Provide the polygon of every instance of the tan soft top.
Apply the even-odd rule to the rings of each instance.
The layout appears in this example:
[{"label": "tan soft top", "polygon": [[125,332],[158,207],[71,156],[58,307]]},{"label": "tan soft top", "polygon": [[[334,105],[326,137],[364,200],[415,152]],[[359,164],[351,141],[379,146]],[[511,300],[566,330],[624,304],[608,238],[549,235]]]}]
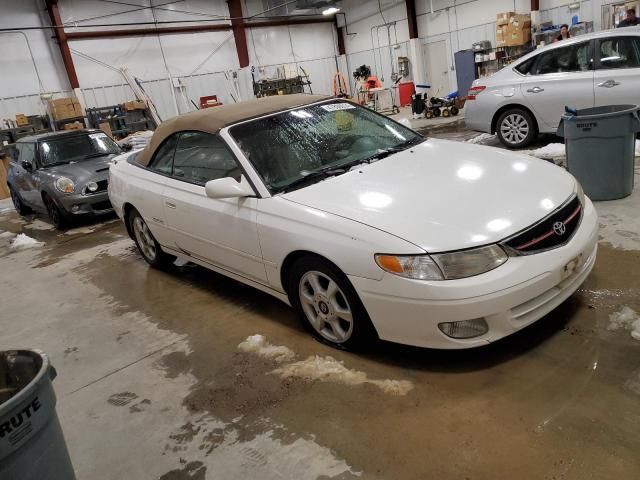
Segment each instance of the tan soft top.
[{"label": "tan soft top", "polygon": [[291,95],[280,95],[251,100],[243,102],[204,109],[174,117],[162,123],[155,131],[149,143],[137,157],[136,162],[144,166],[148,165],[155,151],[169,135],[179,131],[192,130],[215,134],[225,127],[249,119],[317,102],[330,98],[323,95],[293,94]]}]

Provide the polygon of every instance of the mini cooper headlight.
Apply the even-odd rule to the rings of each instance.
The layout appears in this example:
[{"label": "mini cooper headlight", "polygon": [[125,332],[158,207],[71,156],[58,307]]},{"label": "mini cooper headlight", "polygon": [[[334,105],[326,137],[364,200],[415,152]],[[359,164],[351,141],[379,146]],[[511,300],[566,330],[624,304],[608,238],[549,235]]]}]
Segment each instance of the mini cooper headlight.
[{"label": "mini cooper headlight", "polygon": [[508,257],[502,248],[497,245],[488,246],[453,252],[428,255],[415,255],[411,256],[405,255],[376,255],[375,259],[377,264],[385,271],[407,278],[422,280],[448,280],[465,278],[481,274],[494,269],[506,262]]},{"label": "mini cooper headlight", "polygon": [[55,185],[56,189],[63,193],[69,194],[74,192],[75,186],[74,182],[70,179],[66,177],[60,177],[55,181]]},{"label": "mini cooper headlight", "polygon": [[88,192],[96,192],[98,189],[98,185],[97,183],[92,181],[86,184],[86,188]]}]

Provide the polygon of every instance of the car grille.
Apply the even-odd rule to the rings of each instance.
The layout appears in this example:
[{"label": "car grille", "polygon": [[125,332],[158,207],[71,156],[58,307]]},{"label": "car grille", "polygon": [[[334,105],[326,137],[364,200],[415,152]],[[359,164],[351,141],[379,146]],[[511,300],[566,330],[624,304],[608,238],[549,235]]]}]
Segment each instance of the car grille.
[{"label": "car grille", "polygon": [[95,203],[91,205],[94,211],[100,211],[105,210],[112,209],[112,206],[109,200],[105,200],[107,201],[103,201]]},{"label": "car grille", "polygon": [[519,233],[502,243],[509,249],[523,255],[531,254],[559,247],[567,243],[572,237],[579,225],[582,217],[582,206],[577,196],[547,217],[538,223],[524,231]]},{"label": "car grille", "polygon": [[108,180],[104,179],[106,180],[101,180],[96,182],[98,186],[98,189],[94,192],[90,192],[85,186],[83,193],[83,194],[88,195],[92,195],[100,193],[107,191],[108,187]]}]

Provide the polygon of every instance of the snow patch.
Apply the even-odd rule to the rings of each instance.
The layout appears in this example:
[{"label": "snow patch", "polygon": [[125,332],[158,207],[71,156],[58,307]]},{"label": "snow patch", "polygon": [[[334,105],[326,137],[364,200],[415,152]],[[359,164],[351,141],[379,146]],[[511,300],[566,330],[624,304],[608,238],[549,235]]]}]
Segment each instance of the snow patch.
[{"label": "snow patch", "polygon": [[494,140],[496,139],[496,135],[491,134],[487,133],[483,133],[481,134],[476,136],[466,141],[467,143],[476,144],[483,144],[490,143]]},{"label": "snow patch", "polygon": [[406,127],[410,129],[412,129],[412,126],[410,120],[406,118],[401,118],[403,119],[398,120],[398,124],[399,123]]},{"label": "snow patch", "polygon": [[15,238],[11,243],[11,249],[24,249],[42,247],[44,243],[36,240],[24,234],[18,234]]},{"label": "snow patch", "polygon": [[632,338],[640,341],[640,316],[634,310],[627,306],[624,306],[619,312],[615,312],[609,316],[610,322],[608,330],[616,331],[622,329],[628,330]]},{"label": "snow patch", "polygon": [[2,231],[1,233],[0,231],[0,238],[10,238],[14,236],[15,236],[15,234],[11,232],[6,232]]},{"label": "snow patch", "polygon": [[25,227],[26,227],[33,230],[54,230],[55,228],[54,226],[50,224],[39,219],[37,219],[32,222],[25,225]]},{"label": "snow patch", "polygon": [[562,143],[551,143],[543,147],[533,150],[522,151],[519,153],[522,153],[539,158],[548,160],[552,160],[558,158],[565,157],[565,145]]},{"label": "snow patch", "polygon": [[8,198],[0,200],[0,213],[3,213],[15,210],[12,202],[11,198]]},{"label": "snow patch", "polygon": [[387,379],[383,380],[369,379],[366,373],[364,372],[346,368],[343,362],[337,360],[330,356],[322,357],[317,355],[308,357],[306,360],[284,365],[270,373],[281,375],[282,378],[301,378],[308,381],[315,381],[340,383],[351,386],[355,386],[365,384],[371,384],[376,386],[386,393],[397,395],[405,395],[414,388],[413,382],[403,380],[391,380]]},{"label": "snow patch", "polygon": [[238,345],[238,350],[249,353],[254,353],[265,358],[271,359],[277,362],[292,361],[295,357],[295,353],[287,347],[273,345],[267,341],[263,335],[257,334],[248,337]]}]

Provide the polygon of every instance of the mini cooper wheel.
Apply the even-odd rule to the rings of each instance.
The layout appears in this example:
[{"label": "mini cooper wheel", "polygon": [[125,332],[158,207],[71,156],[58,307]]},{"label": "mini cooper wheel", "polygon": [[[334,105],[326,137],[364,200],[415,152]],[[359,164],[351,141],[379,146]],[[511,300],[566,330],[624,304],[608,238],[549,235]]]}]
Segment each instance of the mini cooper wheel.
[{"label": "mini cooper wheel", "polygon": [[15,192],[13,188],[9,187],[10,194],[14,207],[18,214],[22,215],[26,215],[31,213],[31,209],[25,205],[20,197],[17,192]]},{"label": "mini cooper wheel", "polygon": [[334,347],[345,349],[354,349],[363,346],[366,341],[376,337],[375,331],[365,309],[347,278],[334,265],[315,257],[304,257],[295,264],[292,270],[288,292],[292,304],[300,314],[305,324],[318,339]]},{"label": "mini cooper wheel", "polygon": [[537,135],[535,122],[529,113],[522,109],[517,108],[508,110],[499,117],[497,124],[497,134],[501,142],[507,147],[513,149],[526,147],[531,144]]},{"label": "mini cooper wheel", "polygon": [[147,263],[153,267],[161,269],[167,268],[173,264],[177,257],[167,254],[163,251],[151,232],[142,216],[136,210],[132,210],[129,216],[129,227],[139,251]]},{"label": "mini cooper wheel", "polygon": [[59,230],[63,230],[67,227],[69,223],[69,219],[67,217],[56,203],[54,199],[47,194],[43,194],[43,198],[48,215],[53,225]]}]

